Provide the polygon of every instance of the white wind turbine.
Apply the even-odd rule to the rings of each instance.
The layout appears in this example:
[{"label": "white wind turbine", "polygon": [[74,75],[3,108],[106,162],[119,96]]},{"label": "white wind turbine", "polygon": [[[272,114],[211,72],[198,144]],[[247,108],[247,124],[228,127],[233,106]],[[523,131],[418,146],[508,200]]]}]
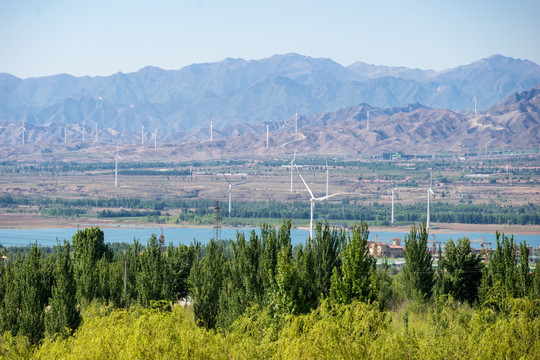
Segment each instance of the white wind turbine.
[{"label": "white wind turbine", "polygon": [[329,194],[329,173],[328,162],[326,158],[326,195],[328,198]]},{"label": "white wind turbine", "polygon": [[269,125],[266,125],[266,147],[268,150],[269,146]]},{"label": "white wind turbine", "polygon": [[84,144],[85,140],[85,135],[86,131],[85,126],[85,121],[84,119],[81,127],[82,135],[82,141]]},{"label": "white wind turbine", "polygon": [[144,130],[144,125],[142,125],[141,136],[141,145],[144,145],[144,133],[145,135]]},{"label": "white wind turbine", "polygon": [[223,175],[228,183],[229,187],[228,194],[228,205],[229,219],[231,215],[232,205],[232,187],[244,184],[245,183],[238,183],[232,184],[229,180],[225,174],[223,174]]},{"label": "white wind turbine", "polygon": [[156,128],[152,136],[154,140],[154,149],[158,148],[157,147],[157,128]]},{"label": "white wind turbine", "polygon": [[19,129],[20,131],[21,129],[22,141],[23,146],[25,143],[25,132],[28,136],[28,133],[25,127],[24,121],[22,125]]},{"label": "white wind turbine", "polygon": [[118,154],[118,144],[117,146],[117,151],[115,157],[115,187],[117,187],[117,183],[118,165],[118,160],[122,160],[122,159]]},{"label": "white wind turbine", "polygon": [[392,201],[391,206],[392,204],[391,215],[391,224],[394,224],[394,199],[395,193],[397,190],[397,186],[394,186],[391,190],[392,197]]},{"label": "white wind turbine", "polygon": [[429,230],[430,228],[430,203],[431,195],[434,195],[434,193],[432,189],[432,170],[430,167],[430,186],[427,191],[427,214],[426,229]]},{"label": "white wind turbine", "polygon": [[315,203],[319,201],[320,202],[337,195],[339,195],[339,193],[324,196],[316,198],[314,196],[311,190],[303,178],[300,172],[298,167],[295,164],[295,167],[301,179],[309,193],[311,197],[310,200],[311,211],[310,222],[310,242],[313,238],[313,215],[314,211]]},{"label": "white wind turbine", "polygon": [[64,128],[64,143],[67,143],[67,125],[65,125]]},{"label": "white wind turbine", "polygon": [[99,123],[95,122],[95,141],[97,144],[98,140],[98,124]]},{"label": "white wind turbine", "polygon": [[475,120],[477,117],[477,98],[476,91],[475,89],[474,95],[472,101],[473,103],[474,101],[474,110]]},{"label": "white wind turbine", "polygon": [[377,108],[376,108],[374,109],[368,110],[367,113],[367,123],[366,130],[370,131],[369,130],[370,126],[369,127],[370,123],[370,113],[381,109]]},{"label": "white wind turbine", "polygon": [[293,192],[293,175],[294,167],[296,166],[294,162],[295,161],[296,153],[296,149],[293,157],[291,161],[287,167],[290,168],[291,174],[291,193]]}]

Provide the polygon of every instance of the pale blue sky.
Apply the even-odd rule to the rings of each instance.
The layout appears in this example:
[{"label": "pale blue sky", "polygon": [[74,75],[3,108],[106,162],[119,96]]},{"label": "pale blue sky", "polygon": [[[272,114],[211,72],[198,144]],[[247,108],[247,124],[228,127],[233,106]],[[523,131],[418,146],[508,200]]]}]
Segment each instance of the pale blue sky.
[{"label": "pale blue sky", "polygon": [[346,66],[358,61],[379,65],[405,66],[413,68],[441,70],[458,66],[495,54],[530,60],[540,64],[540,0],[455,0],[451,1],[361,0],[269,0],[263,1],[183,0],[173,1],[107,0],[65,1],[55,0],[0,0],[0,70],[23,78],[64,73],[75,75],[109,75],[119,71],[134,72],[149,64],[166,69],[178,69],[194,63],[219,61],[227,57],[257,59],[292,52],[315,57],[326,57]]}]

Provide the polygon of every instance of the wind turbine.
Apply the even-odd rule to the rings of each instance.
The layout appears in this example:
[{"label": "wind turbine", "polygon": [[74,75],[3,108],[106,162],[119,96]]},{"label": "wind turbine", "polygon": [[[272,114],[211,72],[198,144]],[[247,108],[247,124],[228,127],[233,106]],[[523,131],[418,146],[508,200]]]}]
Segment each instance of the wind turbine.
[{"label": "wind turbine", "polygon": [[296,166],[294,162],[295,161],[296,153],[296,149],[293,157],[291,161],[287,167],[289,167],[291,171],[291,194],[293,191],[293,175],[294,167]]},{"label": "wind turbine", "polygon": [[232,187],[244,184],[245,183],[238,183],[232,184],[229,180],[225,174],[223,174],[223,175],[228,183],[229,187],[228,194],[228,199],[229,205],[228,209],[229,213],[229,218],[230,218],[232,207]]},{"label": "wind turbine", "polygon": [[117,176],[118,164],[118,160],[122,160],[122,159],[118,154],[118,144],[117,146],[117,151],[115,157],[115,187],[117,187]]},{"label": "wind turbine", "polygon": [[213,141],[213,122],[214,121],[210,120],[210,141]]},{"label": "wind turbine", "polygon": [[85,120],[83,120],[82,126],[81,131],[82,129],[82,141],[84,144],[85,140],[85,131],[86,133],[85,124]]},{"label": "wind turbine", "polygon": [[394,224],[394,199],[395,193],[397,190],[397,186],[393,186],[395,187],[391,189],[392,199],[391,220],[391,224]]},{"label": "wind turbine", "polygon": [[329,194],[329,173],[328,162],[326,158],[326,195],[328,198]]},{"label": "wind turbine", "polygon": [[142,125],[141,138],[141,145],[144,145],[144,125]]},{"label": "wind turbine", "polygon": [[426,229],[429,230],[430,228],[430,203],[431,195],[434,195],[434,193],[432,189],[432,170],[430,167],[430,186],[427,191],[427,214]]},{"label": "wind turbine", "polygon": [[64,143],[67,143],[67,125],[65,125],[64,128]]},{"label": "wind turbine", "polygon": [[154,139],[154,149],[158,148],[157,147],[157,128],[156,128],[152,136]]},{"label": "wind turbine", "polygon": [[316,198],[314,196],[311,190],[303,178],[300,172],[298,167],[295,164],[295,167],[301,179],[309,193],[311,197],[310,200],[311,213],[310,220],[310,241],[312,241],[313,237],[313,216],[315,204],[318,200],[320,202],[337,195],[339,195],[339,193],[324,196]]},{"label": "wind turbine", "polygon": [[266,125],[266,147],[268,150],[269,146],[269,125]]},{"label": "wind turbine", "polygon": [[474,102],[474,108],[475,120],[477,117],[477,98],[476,91],[475,89],[473,100],[472,98],[472,102]]},{"label": "wind turbine", "polygon": [[24,122],[23,122],[22,126],[18,129],[21,130],[22,138],[22,143],[24,146],[25,142],[25,132],[28,136],[28,133],[25,127]]}]

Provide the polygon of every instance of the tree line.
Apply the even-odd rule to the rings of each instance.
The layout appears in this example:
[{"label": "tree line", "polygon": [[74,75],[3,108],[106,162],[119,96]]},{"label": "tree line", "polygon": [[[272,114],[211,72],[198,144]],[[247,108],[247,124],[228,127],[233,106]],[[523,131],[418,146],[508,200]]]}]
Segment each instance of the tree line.
[{"label": "tree line", "polygon": [[[18,205],[39,206],[43,214],[82,214],[86,212],[85,207],[98,207],[105,208],[110,207],[137,210],[148,210],[161,211],[171,209],[182,209],[177,221],[192,221],[195,216],[201,217],[212,215],[216,201],[200,199],[174,199],[144,200],[135,198],[79,199],[20,197],[9,195],[0,195],[0,205],[4,207],[12,207]],[[522,206],[486,204],[479,205],[467,204],[452,204],[434,201],[431,205],[431,221],[445,223],[490,224],[540,225],[540,210],[537,205],[532,203]],[[346,198],[340,203],[323,203],[315,208],[315,217],[334,221],[353,221],[360,218],[377,225],[390,225],[391,205],[375,202],[363,205]],[[269,219],[310,219],[309,203],[301,201],[287,202],[270,201],[250,202],[236,201],[231,216],[235,220],[250,218]],[[398,204],[395,208],[395,221],[399,224],[408,224],[426,220],[426,206],[423,202],[413,204]],[[60,207],[77,209],[60,211]]]},{"label": "tree line", "polygon": [[151,307],[163,300],[176,303],[180,298],[192,297],[195,322],[206,329],[230,329],[236,321],[253,308],[264,309],[271,317],[298,316],[311,313],[325,303],[346,305],[356,302],[371,304],[383,311],[407,300],[427,302],[447,296],[461,303],[500,312],[509,311],[510,299],[523,298],[540,301],[540,268],[531,273],[528,262],[528,249],[523,242],[518,248],[511,237],[497,233],[495,248],[486,266],[479,255],[472,254],[469,240],[465,238],[447,242],[436,268],[428,247],[428,233],[424,224],[413,226],[405,239],[405,266],[399,273],[386,265],[378,266],[368,248],[369,226],[363,221],[348,232],[318,222],[314,238],[301,245],[291,246],[291,223],[289,219],[278,228],[263,224],[258,235],[254,230],[247,239],[243,233],[238,233],[235,241],[216,241],[212,239],[205,245],[199,243],[165,247],[153,234],[144,247],[136,240],[131,244],[113,246],[104,242],[103,231],[96,227],[79,230],[70,242],[66,241],[49,254],[44,253],[36,243],[22,256],[11,256],[5,266],[0,266],[0,333],[25,336],[32,343],[37,343],[45,336],[69,336],[81,323],[81,311],[96,304],[108,304],[114,308]]}]

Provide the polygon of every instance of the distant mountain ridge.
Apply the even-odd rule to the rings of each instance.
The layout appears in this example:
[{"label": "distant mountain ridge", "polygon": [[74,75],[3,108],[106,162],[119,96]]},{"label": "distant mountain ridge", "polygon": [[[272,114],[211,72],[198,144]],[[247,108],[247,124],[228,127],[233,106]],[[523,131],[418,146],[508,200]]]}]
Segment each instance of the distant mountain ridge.
[{"label": "distant mountain ridge", "polygon": [[[122,145],[122,153],[134,160],[148,161],[158,159],[178,160],[269,157],[280,158],[289,156],[297,150],[304,155],[337,156],[349,158],[399,152],[406,154],[430,155],[447,153],[460,154],[526,149],[533,153],[537,153],[540,140],[540,85],[530,90],[509,95],[487,111],[480,112],[475,117],[474,112],[460,113],[445,109],[431,109],[418,103],[389,108],[378,108],[365,104],[307,116],[301,114],[298,118],[298,131],[295,132],[294,117],[264,124],[237,124],[214,130],[211,142],[209,128],[204,126],[196,130],[168,135],[157,133],[157,150],[153,150],[154,144],[153,129],[145,129],[143,145],[141,139],[141,131],[120,131],[110,128],[99,128],[99,138],[96,143],[94,125],[86,123],[85,129],[86,139],[83,143],[82,128],[77,124],[62,125],[56,122],[45,125],[26,124],[26,144],[22,146],[22,135],[21,124],[0,122],[0,156],[4,159],[19,159],[21,155],[41,153],[49,157],[63,159],[69,151],[76,158],[85,158],[84,153],[98,154],[108,159],[114,153],[116,144]],[[267,149],[265,124],[270,128],[269,145]],[[370,112],[370,127],[367,129],[367,116]]]},{"label": "distant mountain ridge", "polygon": [[116,129],[121,132],[139,132],[142,124],[149,130],[157,128],[160,134],[169,135],[188,132],[207,127],[211,118],[217,130],[245,123],[255,125],[264,122],[275,122],[289,118],[296,112],[306,116],[367,103],[373,106],[387,108],[419,103],[432,108],[456,110],[472,108],[471,100],[476,90],[479,109],[487,109],[511,93],[528,90],[540,83],[540,66],[527,60],[519,60],[497,55],[455,68],[439,72],[399,67],[386,67],[356,63],[345,67],[327,58],[315,58],[294,54],[284,54],[259,60],[227,59],[213,63],[194,64],[178,70],[166,70],[149,66],[134,73],[118,73],[108,76],[88,77],[75,77],[64,74],[38,78],[20,79],[8,74],[0,74],[0,122],[14,122],[43,125],[55,122],[62,124],[98,123],[99,127]]}]

